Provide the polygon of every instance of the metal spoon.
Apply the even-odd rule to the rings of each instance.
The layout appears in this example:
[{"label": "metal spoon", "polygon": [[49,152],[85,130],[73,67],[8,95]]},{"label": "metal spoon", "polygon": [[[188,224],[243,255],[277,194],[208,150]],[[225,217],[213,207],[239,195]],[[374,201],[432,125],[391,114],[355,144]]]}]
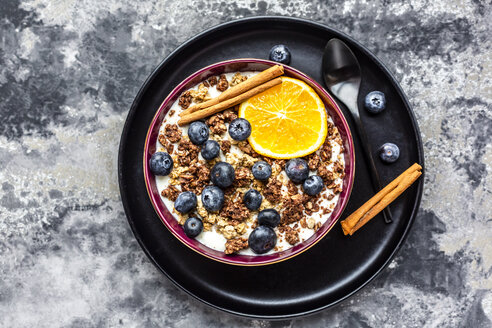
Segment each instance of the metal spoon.
[{"label": "metal spoon", "polygon": [[[331,93],[337,97],[349,110],[354,120],[356,129],[360,138],[364,155],[370,171],[372,185],[376,192],[382,189],[378,173],[373,159],[370,145],[363,125],[361,121],[357,102],[361,80],[361,72],[359,64],[355,56],[348,46],[339,39],[333,38],[326,45],[323,56],[322,69],[324,81]],[[392,217],[388,207],[382,212],[386,223],[392,223]]]}]

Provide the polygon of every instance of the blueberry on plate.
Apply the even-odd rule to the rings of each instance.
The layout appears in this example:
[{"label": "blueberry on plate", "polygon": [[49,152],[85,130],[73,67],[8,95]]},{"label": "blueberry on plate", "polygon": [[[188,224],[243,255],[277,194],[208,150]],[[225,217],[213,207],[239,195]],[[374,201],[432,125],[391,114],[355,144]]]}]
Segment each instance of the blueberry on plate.
[{"label": "blueberry on plate", "polygon": [[251,232],[248,239],[248,243],[253,252],[257,254],[261,254],[265,253],[269,251],[275,247],[277,241],[277,237],[275,232],[270,226],[260,225]]},{"label": "blueberry on plate", "polygon": [[197,204],[197,199],[196,194],[190,191],[184,191],[186,192],[181,192],[174,203],[174,206],[177,211],[183,214],[187,213],[196,208]]},{"label": "blueberry on plate", "polygon": [[221,188],[226,188],[232,185],[234,181],[235,177],[235,173],[234,169],[230,163],[224,162],[217,162],[213,167],[210,174],[210,177],[213,184]]},{"label": "blueberry on plate", "polygon": [[229,134],[233,140],[241,141],[245,140],[250,136],[251,132],[251,125],[246,119],[242,118],[235,118],[230,124],[228,130],[229,130]]},{"label": "blueberry on plate", "polygon": [[267,209],[263,210],[259,213],[257,218],[260,225],[264,225],[272,227],[276,227],[280,222],[280,215],[277,210],[273,209]]},{"label": "blueberry on plate", "polygon": [[303,189],[305,193],[311,196],[314,196],[321,192],[324,186],[323,181],[321,177],[317,175],[311,175],[313,176],[309,176],[304,182],[303,185]]},{"label": "blueberry on plate", "polygon": [[400,152],[399,148],[396,144],[390,143],[385,143],[380,147],[379,151],[379,155],[382,161],[388,163],[393,163],[399,158]]},{"label": "blueberry on plate", "polygon": [[215,158],[219,155],[220,150],[220,146],[218,142],[214,140],[207,140],[204,144],[202,148],[201,153],[202,157],[207,160],[211,160]]},{"label": "blueberry on plate", "polygon": [[284,45],[276,45],[271,48],[270,52],[269,57],[270,60],[284,64],[289,64],[291,59],[291,54],[289,49]]},{"label": "blueberry on plate", "polygon": [[271,165],[264,161],[258,161],[253,164],[252,169],[252,173],[254,177],[255,178],[259,180],[266,180],[270,177],[272,173],[272,170]]},{"label": "blueberry on plate", "polygon": [[169,175],[173,168],[173,160],[171,156],[166,152],[157,152],[152,155],[150,160],[149,163],[150,169],[153,174],[160,176],[164,176]]},{"label": "blueberry on plate", "polygon": [[251,210],[257,210],[261,205],[263,199],[262,195],[258,191],[254,189],[250,189],[244,194],[243,198],[243,202],[248,209]]},{"label": "blueberry on plate", "polygon": [[206,210],[214,212],[214,211],[218,211],[223,207],[224,203],[224,193],[219,187],[215,186],[208,186],[203,189],[201,196],[202,203]]},{"label": "blueberry on plate", "polygon": [[208,140],[209,136],[209,129],[207,125],[203,122],[201,121],[196,121],[191,123],[188,129],[188,136],[191,142],[196,145],[200,145],[204,143]]},{"label": "blueberry on plate", "polygon": [[183,226],[184,231],[186,235],[190,238],[194,238],[200,234],[202,232],[203,228],[203,224],[201,220],[199,218],[195,217],[189,217],[185,222]]},{"label": "blueberry on plate", "polygon": [[379,91],[372,91],[366,95],[364,103],[365,108],[371,113],[375,114],[381,112],[385,109],[386,105],[386,101],[384,93]]},{"label": "blueberry on plate", "polygon": [[301,183],[308,178],[309,172],[308,163],[303,159],[299,158],[295,158],[290,160],[286,163],[285,170],[287,175],[291,181],[297,184]]}]

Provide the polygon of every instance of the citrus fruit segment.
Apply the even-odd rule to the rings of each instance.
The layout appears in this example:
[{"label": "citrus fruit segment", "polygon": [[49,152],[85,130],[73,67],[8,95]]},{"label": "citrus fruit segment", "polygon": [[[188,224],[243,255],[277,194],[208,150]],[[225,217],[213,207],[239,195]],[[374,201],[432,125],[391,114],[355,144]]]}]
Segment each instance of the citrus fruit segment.
[{"label": "citrus fruit segment", "polygon": [[287,159],[305,156],[317,150],[323,143],[327,134],[327,115],[322,101],[313,89],[303,81],[287,77],[282,77],[282,83],[248,99],[239,106],[239,117],[247,119],[252,127],[252,132],[248,140],[253,149],[264,156],[281,159]]}]

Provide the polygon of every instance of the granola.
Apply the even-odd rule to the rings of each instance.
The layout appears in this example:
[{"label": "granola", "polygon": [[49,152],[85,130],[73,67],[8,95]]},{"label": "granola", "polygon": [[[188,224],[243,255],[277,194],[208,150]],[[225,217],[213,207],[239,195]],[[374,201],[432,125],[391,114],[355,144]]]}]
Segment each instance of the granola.
[{"label": "granola", "polygon": [[221,91],[222,92],[228,89],[229,85],[229,83],[225,75],[224,74],[220,75],[220,76],[216,86],[217,90]]},{"label": "granola", "polygon": [[220,135],[221,135],[228,130],[225,124],[224,117],[223,113],[217,113],[209,118],[206,122],[206,123],[209,127],[211,134]]},{"label": "granola", "polygon": [[194,90],[190,91],[190,95],[192,98],[194,102],[198,103],[206,101],[211,99],[210,95],[208,93],[208,89],[203,82],[198,86],[198,90]]},{"label": "granola", "polygon": [[169,142],[174,143],[178,142],[181,139],[182,133],[181,129],[179,128],[177,124],[166,124],[164,128],[164,133],[163,135]]},{"label": "granola", "polygon": [[241,250],[246,249],[248,246],[248,240],[245,238],[235,238],[227,241],[225,245],[225,254],[233,254],[237,253]]},{"label": "granola", "polygon": [[[274,229],[278,237],[277,245],[272,252],[285,250],[309,238],[330,216],[338,200],[338,195],[343,189],[343,179],[345,175],[344,151],[343,142],[337,128],[329,118],[328,122],[328,135],[323,145],[316,152],[304,157],[312,174],[318,174],[324,181],[324,187],[321,193],[316,196],[304,195],[302,185],[297,185],[290,181],[284,171],[286,160],[272,159],[256,153],[247,141],[233,141],[227,132],[229,123],[238,117],[238,105],[208,117],[205,122],[209,128],[210,139],[217,141],[220,147],[220,156],[207,162],[200,154],[201,147],[193,144],[187,136],[186,128],[179,127],[176,123],[181,112],[192,105],[211,99],[229,88],[245,81],[252,73],[228,73],[211,77],[187,91],[183,92],[172,106],[162,124],[156,145],[157,151],[167,151],[174,160],[174,167],[169,177],[156,179],[161,198],[181,225],[192,215],[199,217],[203,223],[203,231],[196,239],[210,247],[222,251],[226,254],[255,254],[248,248],[248,235],[259,225],[257,218],[259,212],[266,209],[276,209],[280,215],[280,224]],[[219,161],[229,162],[235,170],[235,179],[232,186],[223,190],[225,197],[223,207],[217,212],[208,211],[201,202],[201,193],[206,186],[211,185],[210,170]],[[174,209],[173,203],[182,191],[192,191],[197,195],[198,203],[195,211],[187,214],[181,214]],[[255,161],[264,160],[271,165],[272,175],[267,181],[261,181],[254,178],[251,169]],[[263,198],[258,210],[249,210],[242,201],[244,195],[250,188],[260,192]]]}]

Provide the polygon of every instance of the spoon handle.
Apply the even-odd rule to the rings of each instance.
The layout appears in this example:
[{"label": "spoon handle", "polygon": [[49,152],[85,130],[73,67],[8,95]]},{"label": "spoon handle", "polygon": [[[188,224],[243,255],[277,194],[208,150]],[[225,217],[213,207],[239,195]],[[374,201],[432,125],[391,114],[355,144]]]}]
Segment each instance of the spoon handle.
[{"label": "spoon handle", "polygon": [[[370,175],[372,185],[376,192],[381,191],[381,184],[378,172],[375,165],[370,144],[369,144],[366,132],[361,120],[359,112],[357,103],[355,102],[352,104],[346,104],[354,120],[356,129],[360,140],[362,145],[362,149],[371,174]],[[392,216],[388,206],[382,212],[384,219],[386,223],[392,223]]]}]

